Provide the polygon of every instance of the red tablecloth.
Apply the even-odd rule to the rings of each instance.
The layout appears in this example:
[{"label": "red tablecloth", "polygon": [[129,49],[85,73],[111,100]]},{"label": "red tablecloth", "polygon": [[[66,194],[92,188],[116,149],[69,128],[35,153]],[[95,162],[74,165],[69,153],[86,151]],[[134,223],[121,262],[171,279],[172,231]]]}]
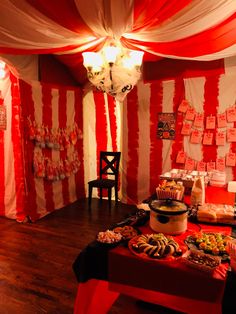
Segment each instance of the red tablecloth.
[{"label": "red tablecloth", "polygon": [[[121,246],[110,251],[109,256],[109,282],[101,280],[91,279],[84,283],[79,284],[74,310],[74,314],[106,314],[120,293],[126,294],[145,301],[155,303],[187,313],[196,314],[207,314],[212,313],[217,314],[221,314],[221,304],[225,285],[226,273],[228,265],[226,264],[220,267],[220,270],[211,275],[189,268],[180,262],[168,263],[144,260],[134,255],[126,248]],[[223,188],[207,187],[206,192],[206,202],[215,203],[234,204],[234,193],[229,193]],[[195,230],[199,230],[199,226],[201,226],[204,231],[223,232],[227,234],[231,233],[231,227],[222,227],[206,225],[196,225],[189,223],[188,228],[185,234],[178,236],[179,240],[183,240],[186,236]],[[150,232],[149,226],[142,228],[144,233]]]},{"label": "red tablecloth", "polygon": [[[156,260],[149,260],[138,257],[130,252],[127,248],[120,246],[109,252],[109,282],[114,282],[159,292],[171,294],[176,296],[212,302],[216,302],[222,299],[224,291],[225,281],[228,264],[222,264],[218,270],[211,275],[188,267],[180,261],[181,259],[174,261],[165,262]],[[226,234],[230,234],[232,228],[228,227],[209,226],[207,225],[196,225],[192,223],[188,223],[188,230],[183,234],[175,237],[178,241],[184,245],[184,239],[195,231],[198,231],[200,226],[201,226],[201,230],[209,232],[222,232]],[[152,233],[151,229],[148,226],[141,229],[143,233]]]}]

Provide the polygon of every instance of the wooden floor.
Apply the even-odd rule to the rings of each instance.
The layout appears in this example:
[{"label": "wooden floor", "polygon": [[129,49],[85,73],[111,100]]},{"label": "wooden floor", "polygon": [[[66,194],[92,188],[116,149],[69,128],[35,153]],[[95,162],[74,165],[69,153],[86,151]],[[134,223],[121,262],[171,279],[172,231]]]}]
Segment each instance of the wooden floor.
[{"label": "wooden floor", "polygon": [[[87,204],[87,200],[80,201],[66,208],[56,211],[45,217],[35,223],[20,224],[14,221],[4,218],[0,218],[0,314],[42,314],[46,313],[55,314],[72,314],[74,301],[77,288],[77,284],[75,276],[72,270],[72,264],[76,257],[86,244],[94,239],[99,231],[104,230],[111,224],[124,218],[125,215],[135,210],[135,206],[128,206],[120,203],[116,206],[113,202],[111,211],[109,211],[106,200],[104,200],[101,206],[97,199],[93,199],[91,212],[88,211]],[[112,307],[109,314],[172,314],[177,312],[156,306],[147,305],[136,301],[129,297],[121,296]]]}]

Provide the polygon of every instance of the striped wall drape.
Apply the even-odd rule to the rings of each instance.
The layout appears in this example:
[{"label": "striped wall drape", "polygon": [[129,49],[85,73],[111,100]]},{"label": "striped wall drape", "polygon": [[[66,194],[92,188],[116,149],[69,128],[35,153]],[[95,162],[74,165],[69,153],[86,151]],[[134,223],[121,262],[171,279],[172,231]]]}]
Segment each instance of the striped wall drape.
[{"label": "striped wall drape", "polygon": [[[27,202],[25,210],[28,217],[33,221],[44,216],[52,211],[63,207],[75,201],[80,198],[84,197],[84,178],[83,155],[83,143],[82,138],[78,140],[74,148],[78,153],[79,158],[81,165],[78,172],[65,179],[56,181],[50,181],[43,178],[36,178],[33,172],[33,163],[34,153],[37,149],[33,141],[29,140],[29,135],[27,119],[29,116],[32,121],[36,121],[37,124],[46,126],[50,129],[64,129],[69,126],[73,126],[75,121],[83,133],[82,102],[81,91],[78,89],[63,87],[58,88],[50,85],[40,83],[35,81],[30,83],[20,81],[21,98],[24,121],[24,142],[25,162],[27,186]],[[71,155],[70,148],[62,150],[56,150],[45,148],[42,153],[48,158],[53,161],[64,160]]]},{"label": "striped wall drape", "polygon": [[[158,183],[160,174],[174,168],[183,168],[184,165],[176,163],[177,153],[182,150],[194,161],[215,162],[217,158],[225,157],[229,151],[236,152],[236,144],[227,142],[224,146],[210,145],[192,144],[189,136],[180,135],[184,120],[184,115],[178,112],[178,107],[183,99],[187,99],[197,113],[204,113],[204,118],[211,115],[215,116],[219,113],[226,112],[227,108],[234,106],[236,101],[236,75],[231,74],[214,75],[203,77],[183,79],[179,78],[168,81],[161,81],[145,84],[141,82],[132,90],[123,104],[110,102],[109,107],[113,112],[113,118],[115,117],[116,124],[109,122],[107,95],[95,93],[89,93],[83,98],[85,139],[86,144],[84,148],[85,158],[85,190],[88,181],[95,177],[97,173],[97,162],[100,149],[112,149],[111,138],[117,142],[117,148],[122,151],[120,198],[122,202],[136,204],[153,194]],[[174,141],[157,139],[157,128],[158,116],[159,112],[176,112],[176,136]],[[236,167],[226,167],[227,180],[236,180]],[[223,131],[230,127],[234,127],[234,123],[227,123],[227,127]],[[110,132],[110,124],[114,129],[113,133]]]},{"label": "striped wall drape", "polygon": [[[23,152],[25,167],[22,166],[20,137],[19,112],[19,97],[11,97],[18,85],[13,76],[3,91],[4,101],[12,103],[12,107],[7,109],[7,125],[13,127],[1,132],[2,145],[0,154],[2,154],[1,177],[6,178],[0,182],[1,186],[1,215],[22,220],[27,215],[34,221],[56,209],[62,208],[78,199],[87,197],[87,182],[98,176],[99,155],[101,150],[121,151],[120,182],[119,198],[122,202],[127,203],[137,204],[152,194],[159,182],[160,174],[174,168],[182,168],[183,165],[175,163],[178,151],[184,150],[188,156],[196,161],[215,162],[217,158],[226,156],[228,152],[236,152],[236,142],[226,142],[224,146],[196,144],[192,144],[189,136],[180,135],[185,116],[177,111],[182,99],[187,99],[197,113],[204,113],[204,117],[224,112],[235,105],[236,97],[235,73],[205,76],[185,79],[179,78],[168,81],[159,81],[145,84],[141,82],[129,93],[127,99],[122,103],[117,102],[111,97],[99,92],[90,92],[82,96],[81,90],[76,88],[49,85],[36,82],[30,82],[20,81],[20,92],[23,124],[24,144]],[[28,139],[26,121],[30,114],[31,119],[54,128],[70,126],[76,121],[83,134],[83,139],[78,141],[77,148],[81,165],[79,171],[67,179],[51,182],[33,177],[32,162],[34,148],[33,142]],[[176,135],[175,140],[161,140],[157,138],[157,129],[158,115],[162,112],[176,112]],[[236,180],[236,168],[226,166],[227,180]],[[53,159],[63,158],[67,151],[50,151],[46,153]],[[229,122],[224,130],[235,127],[235,122]],[[27,195],[25,206],[24,202],[24,189]],[[20,169],[20,172],[12,172],[11,169]],[[14,197],[7,199],[10,191]],[[7,145],[6,138],[12,144]],[[24,187],[24,176],[27,183]],[[99,196],[94,192],[93,197]],[[19,159],[11,157],[16,155]],[[13,126],[18,126],[15,131]]]}]

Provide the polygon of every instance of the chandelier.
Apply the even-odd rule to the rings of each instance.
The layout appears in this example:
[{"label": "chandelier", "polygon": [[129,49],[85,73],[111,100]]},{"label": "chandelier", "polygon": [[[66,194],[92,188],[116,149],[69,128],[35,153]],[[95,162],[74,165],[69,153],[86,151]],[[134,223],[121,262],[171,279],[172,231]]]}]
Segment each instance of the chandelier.
[{"label": "chandelier", "polygon": [[90,82],[99,90],[108,94],[112,96],[119,101],[123,101],[126,96],[132,89],[137,83],[141,76],[141,65],[144,52],[131,50],[116,46],[106,46],[99,52],[86,52],[82,53],[83,57],[83,63],[87,70],[87,76]]}]

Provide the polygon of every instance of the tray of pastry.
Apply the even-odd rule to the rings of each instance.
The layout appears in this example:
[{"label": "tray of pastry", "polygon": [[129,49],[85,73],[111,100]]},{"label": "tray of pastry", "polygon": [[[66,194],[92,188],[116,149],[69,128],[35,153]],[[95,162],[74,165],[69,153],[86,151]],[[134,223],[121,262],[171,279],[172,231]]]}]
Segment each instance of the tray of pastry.
[{"label": "tray of pastry", "polygon": [[190,215],[191,219],[202,223],[219,224],[236,226],[236,209],[234,206],[225,204],[220,204],[204,203],[206,204],[195,206],[193,206],[190,210]]}]

